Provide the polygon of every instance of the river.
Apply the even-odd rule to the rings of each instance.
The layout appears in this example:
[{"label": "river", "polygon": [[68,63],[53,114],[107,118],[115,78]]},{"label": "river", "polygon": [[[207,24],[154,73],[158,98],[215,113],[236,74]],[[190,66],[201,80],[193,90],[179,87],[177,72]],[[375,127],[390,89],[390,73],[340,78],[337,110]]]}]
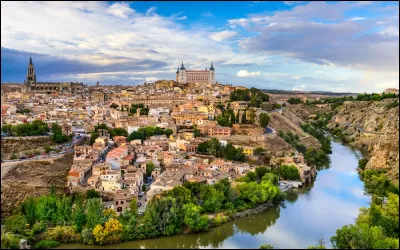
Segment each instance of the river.
[{"label": "river", "polygon": [[79,244],[64,244],[59,248],[101,248],[105,249],[134,248],[256,248],[263,244],[270,244],[276,248],[305,248],[311,245],[317,245],[317,240],[323,235],[327,247],[331,249],[330,237],[335,234],[337,229],[347,224],[354,223],[360,208],[369,206],[370,197],[364,194],[363,183],[359,178],[356,169],[358,164],[358,160],[362,157],[361,153],[339,143],[332,141],[331,167],[319,171],[315,182],[300,189],[289,191],[284,207],[271,207],[263,212],[236,220],[211,229],[207,232],[196,234],[187,234],[146,240],[127,242],[105,246],[90,246]]}]

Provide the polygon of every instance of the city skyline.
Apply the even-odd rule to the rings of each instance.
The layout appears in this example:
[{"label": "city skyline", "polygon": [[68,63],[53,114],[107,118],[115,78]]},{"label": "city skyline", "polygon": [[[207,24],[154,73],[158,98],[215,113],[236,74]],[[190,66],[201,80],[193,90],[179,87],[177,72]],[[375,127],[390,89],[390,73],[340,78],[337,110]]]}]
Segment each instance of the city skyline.
[{"label": "city skyline", "polygon": [[203,2],[76,2],[58,2],[24,3],[2,2],[2,26],[1,43],[2,82],[23,82],[30,54],[34,61],[38,81],[81,81],[92,86],[98,81],[105,84],[135,85],[160,79],[174,79],[177,65],[184,61],[186,68],[202,70],[212,61],[218,70],[217,82],[268,89],[368,92],[380,92],[386,88],[397,87],[399,83],[399,47],[398,2],[256,2],[217,3]]}]

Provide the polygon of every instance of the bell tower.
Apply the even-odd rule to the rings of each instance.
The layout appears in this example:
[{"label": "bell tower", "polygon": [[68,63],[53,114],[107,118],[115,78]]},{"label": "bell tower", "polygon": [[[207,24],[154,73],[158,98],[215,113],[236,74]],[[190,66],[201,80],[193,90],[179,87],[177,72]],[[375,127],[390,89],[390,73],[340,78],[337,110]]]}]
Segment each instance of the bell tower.
[{"label": "bell tower", "polygon": [[28,88],[29,89],[30,89],[31,83],[36,83],[36,75],[34,67],[31,56],[30,57],[30,58],[28,66],[26,78],[25,83]]}]

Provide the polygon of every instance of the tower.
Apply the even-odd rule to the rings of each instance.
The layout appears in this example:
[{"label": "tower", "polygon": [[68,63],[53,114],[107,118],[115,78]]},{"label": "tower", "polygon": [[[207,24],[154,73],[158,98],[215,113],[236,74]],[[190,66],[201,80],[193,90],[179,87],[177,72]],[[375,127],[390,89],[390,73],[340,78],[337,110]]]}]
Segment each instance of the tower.
[{"label": "tower", "polygon": [[182,62],[181,67],[178,69],[177,74],[178,78],[177,81],[180,82],[186,83],[187,81],[187,77],[186,70],[184,66],[183,61]]},{"label": "tower", "polygon": [[32,83],[36,83],[36,74],[34,68],[34,67],[31,56],[30,57],[27,72],[25,83],[27,88],[30,89]]},{"label": "tower", "polygon": [[209,84],[214,84],[216,83],[215,78],[215,70],[213,66],[213,63],[211,63],[211,66],[209,70]]}]

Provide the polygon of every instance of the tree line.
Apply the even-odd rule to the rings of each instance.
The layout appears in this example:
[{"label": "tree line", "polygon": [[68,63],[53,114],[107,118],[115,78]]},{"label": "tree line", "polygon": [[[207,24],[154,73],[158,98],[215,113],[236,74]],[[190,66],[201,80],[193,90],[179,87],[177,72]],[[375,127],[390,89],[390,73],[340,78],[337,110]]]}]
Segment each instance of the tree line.
[{"label": "tree line", "polygon": [[245,162],[246,158],[245,154],[243,153],[243,149],[242,147],[236,148],[233,146],[231,142],[228,142],[226,146],[221,145],[221,144],[218,139],[214,138],[210,139],[210,140],[200,143],[197,148],[197,152],[200,154],[214,155],[212,156],[222,158],[229,160]]},{"label": "tree line", "polygon": [[[49,195],[31,198],[24,201],[20,210],[5,220],[5,229],[2,233],[1,247],[5,249],[18,248],[19,239],[28,238],[28,244],[46,248],[55,247],[62,243],[69,243],[80,242],[91,245],[104,244],[110,244],[125,241],[138,240],[183,233],[185,229],[194,232],[206,231],[209,227],[219,225],[232,218],[234,214],[266,202],[281,203],[283,196],[276,184],[277,176],[256,170],[257,177],[255,181],[241,182],[233,187],[227,178],[212,185],[200,183],[185,182],[182,186],[175,187],[171,190],[163,192],[160,197],[154,197],[148,204],[143,216],[138,216],[137,202],[134,198],[130,203],[129,208],[119,215],[112,209],[104,209],[98,192],[89,189],[85,195],[77,194],[65,195],[57,195],[53,187]],[[213,219],[209,218],[208,213],[220,213]]]}]

